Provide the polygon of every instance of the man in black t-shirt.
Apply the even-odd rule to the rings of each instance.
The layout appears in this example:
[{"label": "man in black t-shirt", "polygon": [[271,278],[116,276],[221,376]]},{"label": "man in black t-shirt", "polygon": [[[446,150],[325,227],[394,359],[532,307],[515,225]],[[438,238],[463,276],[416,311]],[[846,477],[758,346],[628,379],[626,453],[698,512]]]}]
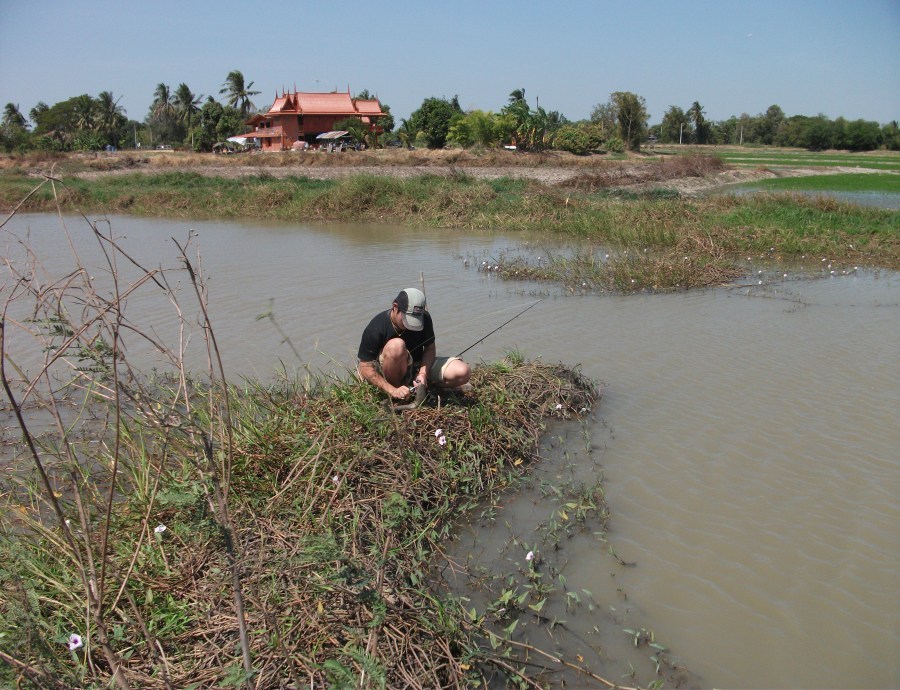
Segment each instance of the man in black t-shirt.
[{"label": "man in black t-shirt", "polygon": [[459,388],[468,383],[471,373],[469,366],[457,357],[436,357],[435,336],[431,317],[426,308],[425,296],[419,289],[407,288],[399,293],[389,309],[374,316],[363,332],[358,352],[358,372],[361,378],[384,391],[393,399],[404,400],[410,396],[412,386],[424,392],[428,384],[437,384],[445,388]]}]

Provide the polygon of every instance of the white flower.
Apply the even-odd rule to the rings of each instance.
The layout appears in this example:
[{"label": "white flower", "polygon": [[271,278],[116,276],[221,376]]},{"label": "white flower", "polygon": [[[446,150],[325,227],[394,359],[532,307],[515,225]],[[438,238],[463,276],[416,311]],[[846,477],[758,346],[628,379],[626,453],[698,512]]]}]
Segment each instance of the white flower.
[{"label": "white flower", "polygon": [[555,407],[556,410],[561,410],[563,407],[564,406],[560,403],[557,403]]},{"label": "white flower", "polygon": [[154,528],[154,532],[157,534],[161,534],[167,530],[167,527],[163,524],[159,524],[158,526]]},{"label": "white flower", "polygon": [[525,557],[526,561],[532,561],[534,557],[534,553],[533,551],[529,551],[526,555]]},{"label": "white flower", "polygon": [[339,484],[339,477],[338,475],[334,475],[332,478],[332,482],[336,485]]},{"label": "white flower", "polygon": [[83,642],[81,636],[77,634],[73,634],[69,637],[67,645],[70,651],[74,651],[83,646]]},{"label": "white flower", "polygon": [[439,428],[434,431],[434,433],[435,437],[439,437],[443,435],[443,430]]},{"label": "white flower", "polygon": [[442,446],[446,445],[447,441],[446,437],[442,435],[438,439],[438,443]]}]

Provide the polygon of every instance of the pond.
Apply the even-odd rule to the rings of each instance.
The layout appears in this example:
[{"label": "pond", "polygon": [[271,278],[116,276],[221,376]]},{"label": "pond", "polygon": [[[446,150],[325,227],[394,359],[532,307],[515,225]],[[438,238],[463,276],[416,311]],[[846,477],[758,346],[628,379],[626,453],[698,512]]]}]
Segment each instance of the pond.
[{"label": "pond", "polygon": [[[424,283],[437,331],[438,353],[457,354],[540,297],[544,301],[466,353],[468,361],[494,360],[513,347],[530,357],[581,365],[584,374],[604,383],[604,399],[587,423],[604,477],[611,516],[608,546],[585,537],[569,544],[566,577],[572,589],[589,589],[604,609],[629,607],[632,627],[647,628],[705,687],[900,687],[900,502],[900,275],[866,269],[802,280],[767,267],[763,285],[753,277],[746,286],[663,295],[579,295],[554,286],[505,282],[476,267],[506,251],[556,251],[532,237],[476,234],[452,230],[156,220],[114,217],[109,224],[130,251],[146,265],[173,264],[178,253],[170,238],[184,239],[192,232],[208,282],[211,317],[229,376],[272,378],[278,370],[346,373],[353,367],[362,327],[376,311],[387,308],[399,289]],[[53,215],[16,216],[0,234],[5,257],[21,254],[10,233],[26,234],[51,275],[70,250]],[[132,297],[130,316],[153,326],[162,338],[177,338],[168,301]],[[82,220],[65,218],[73,243],[89,265],[100,265]],[[512,521],[527,508],[512,498],[502,508]],[[582,613],[569,623],[589,631],[592,616]],[[608,547],[635,567],[620,567],[611,559]],[[200,352],[191,362],[202,369],[206,356]]]}]

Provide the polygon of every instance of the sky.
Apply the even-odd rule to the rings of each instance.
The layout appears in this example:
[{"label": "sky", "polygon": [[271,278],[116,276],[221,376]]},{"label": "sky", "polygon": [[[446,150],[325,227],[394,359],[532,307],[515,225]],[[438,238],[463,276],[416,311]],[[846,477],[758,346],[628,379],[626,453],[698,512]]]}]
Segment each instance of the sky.
[{"label": "sky", "polygon": [[630,91],[644,98],[652,125],[674,104],[686,110],[698,100],[708,120],[763,113],[775,103],[788,115],[818,115],[887,122],[900,119],[900,0],[556,0],[456,0],[449,2],[422,0],[253,2],[229,0],[0,0],[0,107],[11,101],[26,115],[40,100],[51,105],[74,96],[111,91],[130,119],[144,121],[159,82],[174,90],[184,81],[195,94],[217,97],[228,73],[238,69],[260,94],[252,102],[265,110],[282,90],[371,92],[390,107],[398,125],[428,97],[458,98],[462,108],[499,112],[514,89],[524,89],[529,105],[557,111],[572,121],[586,118],[615,91]]}]

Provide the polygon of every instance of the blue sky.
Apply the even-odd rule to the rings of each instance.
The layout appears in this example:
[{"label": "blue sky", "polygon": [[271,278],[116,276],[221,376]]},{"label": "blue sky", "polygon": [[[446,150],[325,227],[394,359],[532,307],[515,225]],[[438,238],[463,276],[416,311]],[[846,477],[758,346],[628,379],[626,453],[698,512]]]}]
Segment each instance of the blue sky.
[{"label": "blue sky", "polygon": [[167,83],[173,91],[184,81],[195,93],[216,96],[229,71],[239,69],[261,94],[252,99],[258,107],[267,107],[282,88],[317,91],[369,89],[390,106],[399,123],[429,97],[458,97],[464,109],[500,110],[512,89],[524,88],[529,105],[558,111],[573,121],[585,118],[614,91],[631,91],[645,98],[651,123],[657,123],[671,104],[687,109],[695,99],[704,106],[707,119],[718,120],[745,112],[754,116],[776,103],[789,115],[816,115],[886,122],[900,118],[900,0],[630,0],[606,1],[459,0],[443,3],[426,0],[315,2],[254,2],[183,0],[0,0],[0,104],[16,103],[25,115],[40,100],[51,105],[73,96],[111,90],[131,119],[144,120],[157,83]]}]

